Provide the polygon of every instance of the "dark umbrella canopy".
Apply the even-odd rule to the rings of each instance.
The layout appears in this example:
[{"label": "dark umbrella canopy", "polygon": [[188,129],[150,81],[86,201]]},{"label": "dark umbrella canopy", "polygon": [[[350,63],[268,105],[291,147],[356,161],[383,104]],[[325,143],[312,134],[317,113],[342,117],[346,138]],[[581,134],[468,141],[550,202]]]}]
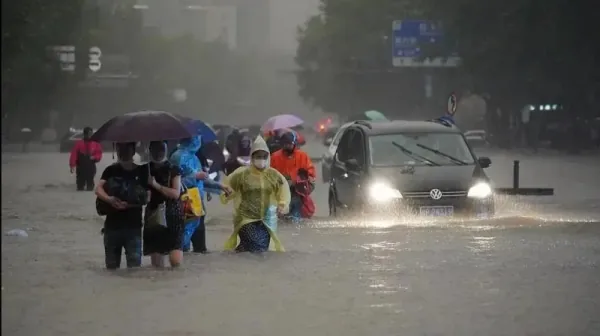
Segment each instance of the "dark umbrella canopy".
[{"label": "dark umbrella canopy", "polygon": [[190,119],[189,124],[192,129],[196,130],[196,135],[200,135],[202,137],[202,141],[203,143],[207,143],[218,140],[214,129],[210,126],[202,121],[194,119]]},{"label": "dark umbrella canopy", "polygon": [[190,119],[167,112],[157,111],[140,111],[126,114],[112,118],[99,128],[92,136],[92,140],[97,141],[126,142],[136,142],[140,141],[144,142],[188,138],[194,136],[197,131],[193,129]]}]

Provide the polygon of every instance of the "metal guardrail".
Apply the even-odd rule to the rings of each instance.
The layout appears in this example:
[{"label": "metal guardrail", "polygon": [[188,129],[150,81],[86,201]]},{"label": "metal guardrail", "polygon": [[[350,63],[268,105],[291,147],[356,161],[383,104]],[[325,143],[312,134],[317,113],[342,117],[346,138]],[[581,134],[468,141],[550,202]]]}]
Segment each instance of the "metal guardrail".
[{"label": "metal guardrail", "polygon": [[512,188],[495,188],[495,194],[510,195],[535,196],[554,196],[554,188],[542,188],[538,187],[522,188],[520,186],[520,161],[516,159],[513,163],[513,184]]}]

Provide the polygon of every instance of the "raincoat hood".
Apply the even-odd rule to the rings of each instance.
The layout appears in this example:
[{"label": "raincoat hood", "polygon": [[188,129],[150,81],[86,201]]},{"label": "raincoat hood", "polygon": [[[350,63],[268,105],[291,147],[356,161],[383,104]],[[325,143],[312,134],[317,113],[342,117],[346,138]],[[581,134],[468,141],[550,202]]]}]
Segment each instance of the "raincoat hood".
[{"label": "raincoat hood", "polygon": [[187,152],[195,154],[201,147],[202,144],[201,139],[202,141],[201,136],[196,136],[189,138],[181,140],[181,141],[178,148]]},{"label": "raincoat hood", "polygon": [[174,165],[180,167],[182,174],[182,184],[188,188],[197,187],[202,190],[204,189],[204,185],[203,181],[196,178],[195,174],[202,170],[202,167],[200,162],[195,153],[201,148],[201,136],[196,136],[194,137],[181,140],[176,150],[174,151],[169,160]]},{"label": "raincoat hood", "polygon": [[253,143],[251,149],[251,155],[258,151],[264,151],[268,153],[270,153],[269,149],[266,142],[265,141],[261,136],[257,136],[257,137]]}]

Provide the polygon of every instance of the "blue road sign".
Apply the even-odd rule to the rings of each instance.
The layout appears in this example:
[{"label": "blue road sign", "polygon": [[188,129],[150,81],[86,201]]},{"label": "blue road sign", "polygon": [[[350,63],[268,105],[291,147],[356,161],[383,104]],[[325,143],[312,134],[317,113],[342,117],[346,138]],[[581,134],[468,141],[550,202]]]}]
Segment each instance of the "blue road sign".
[{"label": "blue road sign", "polygon": [[[440,43],[444,36],[441,24],[433,21],[423,20],[393,20],[392,33],[393,38],[392,45],[393,58],[395,66],[419,66],[420,63],[414,59],[421,57],[421,46],[428,44],[433,44]],[[451,54],[452,61],[448,63],[446,60],[439,58],[432,62],[428,62],[425,66],[455,66],[457,57],[457,54]]]},{"label": "blue road sign", "polygon": [[393,22],[393,57],[419,57],[421,52],[420,45],[431,43],[438,43],[442,37],[441,25],[431,21],[421,20],[397,20]]}]

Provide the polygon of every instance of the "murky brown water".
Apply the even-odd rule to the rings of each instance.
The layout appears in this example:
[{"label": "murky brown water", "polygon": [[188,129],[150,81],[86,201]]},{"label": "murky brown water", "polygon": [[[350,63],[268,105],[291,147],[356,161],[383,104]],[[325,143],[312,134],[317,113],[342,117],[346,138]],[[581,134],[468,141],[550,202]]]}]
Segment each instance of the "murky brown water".
[{"label": "murky brown water", "polygon": [[[528,219],[508,213],[495,220],[463,222],[420,221],[336,222],[323,218],[303,227],[283,226],[280,233],[288,252],[261,255],[240,255],[218,252],[230,231],[227,208],[211,203],[209,210],[213,217],[208,233],[210,255],[186,256],[184,269],[174,271],[157,271],[146,267],[137,271],[104,272],[100,229],[103,221],[94,214],[93,194],[73,192],[65,155],[45,154],[34,157],[6,154],[2,160],[2,231],[16,228],[29,229],[29,238],[2,236],[2,334],[19,336],[79,335],[287,335],[600,335],[600,223],[594,221],[595,208],[582,205],[581,216],[565,215],[561,224],[553,220],[552,206],[527,205]],[[321,205],[322,187],[315,197]]]}]

